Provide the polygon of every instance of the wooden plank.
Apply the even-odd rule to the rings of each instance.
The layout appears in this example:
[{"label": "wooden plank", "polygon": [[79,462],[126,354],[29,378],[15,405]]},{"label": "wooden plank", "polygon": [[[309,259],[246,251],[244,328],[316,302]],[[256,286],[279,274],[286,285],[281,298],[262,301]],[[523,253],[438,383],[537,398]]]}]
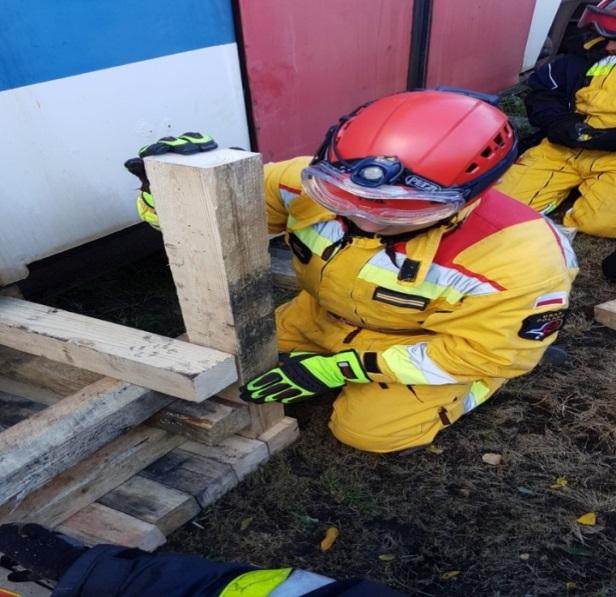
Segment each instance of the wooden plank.
[{"label": "wooden plank", "polygon": [[299,290],[299,284],[294,270],[292,264],[292,254],[290,250],[270,246],[269,250],[271,259],[271,263],[272,279],[275,286],[291,290]]},{"label": "wooden plank", "polygon": [[[0,390],[50,405],[57,402],[64,396],[74,393],[90,383],[102,379],[99,374],[93,373],[68,365],[60,364],[40,356],[32,355],[6,347],[0,346]],[[176,401],[161,411],[160,415],[148,423],[197,441],[214,444],[251,424],[247,405],[242,402],[234,403],[215,396],[201,403],[193,403],[181,400]]]},{"label": "wooden plank", "polygon": [[45,485],[18,502],[10,502],[0,507],[0,522],[23,521],[35,522],[49,526],[55,526],[124,482],[144,468],[185,441],[182,437],[171,434],[159,429],[142,425],[136,427],[109,443],[81,462],[57,476]]},{"label": "wooden plank", "polygon": [[29,354],[0,345],[0,375],[8,379],[38,387],[58,396],[57,399],[75,393],[84,387],[101,379],[102,375],[80,369],[76,367],[59,363],[43,357]]},{"label": "wooden plank", "polygon": [[238,479],[232,467],[178,448],[169,453],[142,471],[141,475],[149,479],[194,496],[202,508],[210,504],[237,485]]},{"label": "wooden plank", "polygon": [[185,443],[180,446],[182,450],[205,457],[222,464],[227,464],[231,466],[240,480],[255,470],[270,458],[267,446],[264,442],[236,435],[227,438],[215,446],[207,446],[203,444],[191,441]]},{"label": "wooden plank", "polygon": [[26,418],[45,409],[46,406],[33,401],[26,398],[2,391],[0,391],[0,426],[4,428],[8,428],[16,424]]},{"label": "wooden plank", "polygon": [[98,503],[94,503],[87,506],[72,516],[59,526],[58,530],[74,537],[86,544],[91,545],[102,543],[117,544],[152,551],[166,542],[165,536],[156,526]]},{"label": "wooden plank", "polygon": [[154,416],[148,423],[171,432],[180,434],[187,438],[210,445],[215,445],[231,435],[250,425],[250,416],[246,406],[236,404],[213,398],[200,404],[178,401]]},{"label": "wooden plank", "polygon": [[616,330],[616,300],[612,300],[595,306],[594,309],[594,316],[595,320],[609,328]]},{"label": "wooden plank", "polygon": [[229,354],[158,335],[10,297],[0,297],[0,343],[13,348],[154,389],[176,397],[199,402],[211,396],[237,379],[233,360]]},{"label": "wooden plank", "polygon": [[34,386],[30,384],[18,381],[0,376],[0,391],[4,392],[32,400],[40,404],[46,405],[50,405],[59,401],[62,397],[48,390]]},{"label": "wooden plank", "polygon": [[159,528],[164,535],[168,535],[197,515],[201,510],[195,498],[187,493],[168,487],[139,475],[136,475],[99,499],[99,503],[130,515],[136,518],[155,525]]},{"label": "wooden plank", "polygon": [[0,433],[0,505],[11,499],[17,500],[43,485],[52,478],[94,453],[98,449],[130,428],[140,423],[171,402],[173,398],[124,382],[105,378],[93,384]]},{"label": "wooden plank", "polygon": [[[166,249],[175,283],[187,333],[192,342],[235,354],[240,381],[245,381],[277,363],[277,354],[263,184],[261,156],[248,152],[226,149],[186,156],[171,154],[146,158],[145,163],[153,193],[157,200],[157,208]],[[275,404],[259,407],[250,405],[253,432],[256,436],[284,416],[282,405]]]},{"label": "wooden plank", "polygon": [[276,403],[272,404],[249,405],[240,399],[239,394],[239,385],[235,383],[217,393],[219,396],[235,404],[240,405],[248,406],[251,418],[251,426],[241,431],[241,434],[246,437],[256,439],[265,431],[278,422],[284,417],[284,407],[280,404]]},{"label": "wooden plank", "polygon": [[299,430],[297,420],[290,417],[285,417],[260,435],[258,439],[266,443],[270,455],[277,453],[298,439],[299,435]]}]

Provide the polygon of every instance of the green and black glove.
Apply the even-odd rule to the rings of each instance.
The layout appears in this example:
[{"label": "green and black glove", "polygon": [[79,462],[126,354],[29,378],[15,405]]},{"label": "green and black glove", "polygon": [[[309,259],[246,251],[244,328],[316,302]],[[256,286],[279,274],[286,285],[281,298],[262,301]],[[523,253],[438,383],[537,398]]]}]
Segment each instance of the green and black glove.
[{"label": "green and black glove", "polygon": [[132,174],[138,177],[141,183],[140,193],[137,199],[137,209],[140,219],[148,223],[154,228],[159,229],[158,216],[155,209],[154,199],[151,194],[149,181],[146,174],[143,158],[168,153],[175,153],[183,155],[190,155],[195,153],[209,151],[219,147],[210,135],[193,132],[187,132],[176,138],[171,136],[161,138],[157,142],[142,147],[138,152],[139,157],[131,158],[124,163],[125,168]]},{"label": "green and black glove", "polygon": [[240,399],[250,403],[280,402],[286,404],[294,403],[323,394],[343,386],[348,382],[359,383],[371,383],[357,353],[353,349],[327,356],[310,353],[290,353],[280,365],[254,378],[240,388]]},{"label": "green and black glove", "polygon": [[208,151],[216,148],[218,144],[208,135],[195,132],[187,132],[176,138],[172,136],[164,137],[152,144],[144,146],[138,152],[140,158],[156,155],[160,155],[171,152],[185,155],[189,155],[200,152]]}]

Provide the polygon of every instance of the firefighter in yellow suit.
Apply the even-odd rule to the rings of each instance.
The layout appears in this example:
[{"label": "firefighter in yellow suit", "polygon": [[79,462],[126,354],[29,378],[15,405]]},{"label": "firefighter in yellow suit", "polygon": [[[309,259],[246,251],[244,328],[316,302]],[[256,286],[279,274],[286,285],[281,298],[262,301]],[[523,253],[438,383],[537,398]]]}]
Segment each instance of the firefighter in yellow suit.
[{"label": "firefighter in yellow suit", "polygon": [[438,432],[487,400],[507,379],[528,373],[538,362],[562,325],[577,262],[568,241],[540,214],[490,188],[516,157],[516,137],[504,113],[477,98],[453,92],[424,91],[395,94],[368,104],[341,118],[330,130],[314,158],[298,158],[265,166],[265,185],[269,232],[286,234],[301,290],[293,300],[277,309],[277,331],[282,364],[246,383],[241,392],[244,401],[262,403],[277,401],[288,404],[339,389],[330,423],[331,432],[343,443],[370,452],[391,452],[431,443]]},{"label": "firefighter in yellow suit", "polygon": [[521,201],[543,213],[549,213],[565,200],[573,188],[579,188],[580,196],[564,216],[563,223],[591,235],[614,238],[616,232],[616,0],[605,0],[595,6],[588,5],[579,22],[579,27],[592,27],[600,36],[590,40],[577,52],[572,52],[541,68],[531,76],[528,83],[531,89],[526,101],[528,116],[531,123],[542,129],[547,136],[539,145],[528,150],[508,172],[497,188],[504,193]]}]

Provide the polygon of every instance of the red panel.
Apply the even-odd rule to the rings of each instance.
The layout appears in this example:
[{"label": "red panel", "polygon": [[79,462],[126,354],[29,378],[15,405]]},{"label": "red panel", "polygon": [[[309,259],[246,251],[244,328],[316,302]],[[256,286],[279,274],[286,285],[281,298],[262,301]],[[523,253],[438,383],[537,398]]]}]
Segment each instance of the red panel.
[{"label": "red panel", "polygon": [[328,128],[340,117],[365,101],[405,89],[407,80],[413,0],[240,0],[240,6],[248,75],[259,151],[267,161],[314,153]]},{"label": "red panel", "polygon": [[536,0],[434,0],[430,49],[428,59],[427,86],[448,85],[463,87],[485,92],[497,92],[517,84]]}]

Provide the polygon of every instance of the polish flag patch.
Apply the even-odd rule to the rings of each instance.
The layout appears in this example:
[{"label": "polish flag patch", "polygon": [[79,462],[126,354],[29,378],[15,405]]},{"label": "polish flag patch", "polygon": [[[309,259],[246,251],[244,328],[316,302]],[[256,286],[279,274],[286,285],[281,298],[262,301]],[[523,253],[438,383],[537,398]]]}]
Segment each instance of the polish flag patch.
[{"label": "polish flag patch", "polygon": [[568,292],[556,292],[542,295],[536,298],[534,304],[534,308],[548,307],[552,307],[559,306],[564,307],[568,305]]}]

